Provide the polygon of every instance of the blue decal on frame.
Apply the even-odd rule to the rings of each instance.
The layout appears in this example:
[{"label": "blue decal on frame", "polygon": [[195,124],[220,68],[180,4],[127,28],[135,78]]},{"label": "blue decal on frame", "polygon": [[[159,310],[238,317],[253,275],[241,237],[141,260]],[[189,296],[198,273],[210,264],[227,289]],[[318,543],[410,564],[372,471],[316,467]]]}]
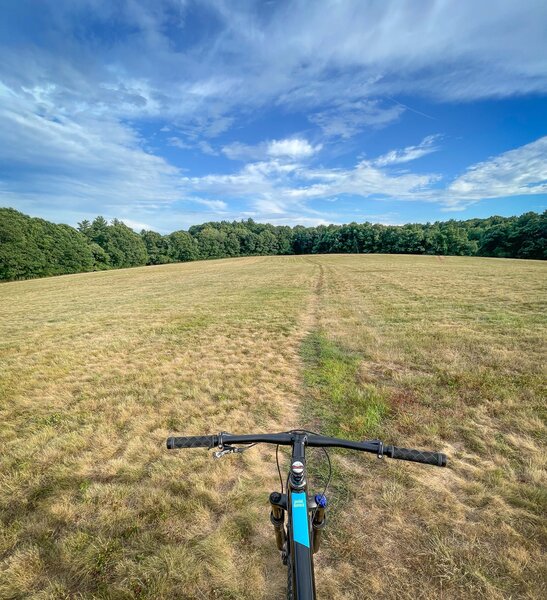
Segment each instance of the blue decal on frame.
[{"label": "blue decal on frame", "polygon": [[301,492],[295,493],[293,492],[291,496],[292,498],[292,525],[294,541],[299,543],[309,548],[310,547],[309,536],[307,503],[306,494]]}]

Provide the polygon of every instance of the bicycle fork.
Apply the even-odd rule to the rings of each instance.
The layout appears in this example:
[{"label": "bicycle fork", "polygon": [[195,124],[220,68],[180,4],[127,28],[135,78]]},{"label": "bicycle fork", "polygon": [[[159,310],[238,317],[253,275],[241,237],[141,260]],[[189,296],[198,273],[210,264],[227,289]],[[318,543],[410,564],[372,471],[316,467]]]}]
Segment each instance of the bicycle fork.
[{"label": "bicycle fork", "polygon": [[[270,519],[273,525],[275,534],[277,548],[282,553],[285,563],[285,557],[287,545],[287,535],[285,527],[285,514],[287,511],[287,495],[276,492],[271,492],[269,499],[271,507]],[[314,516],[311,522],[312,537],[312,549],[314,554],[318,552],[320,548],[321,538],[322,532],[326,524],[326,515],[327,499],[323,494],[318,494],[313,497],[308,495],[308,512]]]}]

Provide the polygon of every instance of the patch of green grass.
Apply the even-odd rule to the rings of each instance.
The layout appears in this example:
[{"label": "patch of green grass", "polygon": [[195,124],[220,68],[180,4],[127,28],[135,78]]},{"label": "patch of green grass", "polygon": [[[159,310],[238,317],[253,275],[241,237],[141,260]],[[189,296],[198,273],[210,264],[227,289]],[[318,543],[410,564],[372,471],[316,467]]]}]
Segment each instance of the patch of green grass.
[{"label": "patch of green grass", "polygon": [[336,437],[345,437],[351,439],[361,439],[374,437],[381,434],[383,421],[389,412],[385,395],[378,387],[360,382],[358,377],[359,367],[362,357],[327,338],[323,332],[316,331],[308,335],[302,343],[301,353],[305,363],[304,380],[308,388],[310,397],[306,404],[306,409],[311,417],[320,421],[322,433]]}]

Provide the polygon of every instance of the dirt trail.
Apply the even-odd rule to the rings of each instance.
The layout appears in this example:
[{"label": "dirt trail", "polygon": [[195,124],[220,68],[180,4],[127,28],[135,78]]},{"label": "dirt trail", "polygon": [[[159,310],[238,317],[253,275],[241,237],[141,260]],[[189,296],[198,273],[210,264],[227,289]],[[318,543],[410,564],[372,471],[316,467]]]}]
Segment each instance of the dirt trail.
[{"label": "dirt trail", "polygon": [[302,343],[306,336],[318,327],[318,316],[320,301],[325,282],[325,269],[321,263],[305,258],[306,262],[313,266],[315,272],[311,277],[310,291],[306,307],[300,316],[298,327],[292,337],[292,352],[294,369],[290,376],[294,378],[295,396],[286,399],[284,403],[284,411],[280,422],[283,429],[294,429],[302,426],[302,419],[300,414],[304,391],[303,389],[302,374],[304,367],[300,353]]}]

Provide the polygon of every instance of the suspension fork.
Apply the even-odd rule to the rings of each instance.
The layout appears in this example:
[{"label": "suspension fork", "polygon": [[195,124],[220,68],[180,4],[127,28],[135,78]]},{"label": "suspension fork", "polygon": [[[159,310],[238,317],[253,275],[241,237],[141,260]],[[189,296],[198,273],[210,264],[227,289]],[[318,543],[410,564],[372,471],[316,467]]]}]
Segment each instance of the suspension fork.
[{"label": "suspension fork", "polygon": [[287,496],[278,492],[271,492],[269,500],[270,500],[271,508],[270,519],[274,527],[277,549],[282,552],[286,552],[286,543],[287,539],[284,522],[285,513],[287,509]]}]

